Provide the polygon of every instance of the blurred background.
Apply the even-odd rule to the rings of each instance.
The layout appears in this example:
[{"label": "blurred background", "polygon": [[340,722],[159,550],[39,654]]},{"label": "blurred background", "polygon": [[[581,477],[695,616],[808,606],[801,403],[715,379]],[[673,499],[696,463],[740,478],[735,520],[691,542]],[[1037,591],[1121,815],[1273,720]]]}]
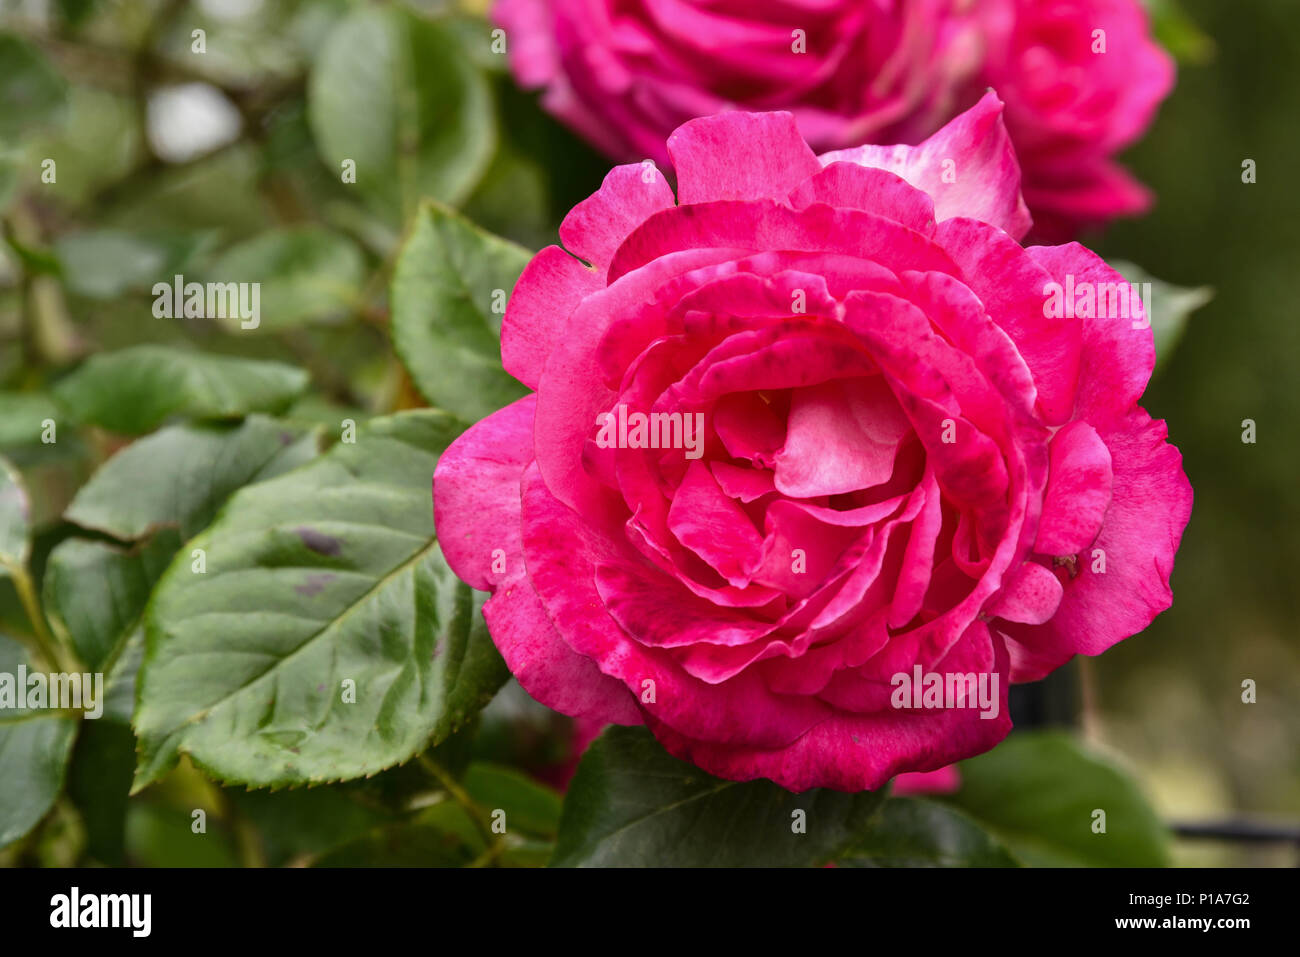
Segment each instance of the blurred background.
[{"label": "blurred background", "polygon": [[[392,137],[369,104],[409,94],[434,175],[419,186],[483,226],[533,250],[554,240],[563,213],[597,187],[610,164],[540,111],[533,96],[517,91],[489,44],[483,2],[387,4],[440,17],[434,30],[407,15],[340,31],[358,3],[324,0],[0,0],[0,383],[9,404],[0,417],[0,452],[19,466],[35,501],[35,567],[68,532],[59,517],[78,485],[117,447],[114,437],[95,432],[47,447],[17,425],[16,402],[39,410],[47,386],[85,355],[141,343],[187,343],[215,353],[286,359],[311,370],[315,389],[290,412],[309,422],[380,413],[420,403],[387,342],[387,278],[415,198],[388,177],[339,178],[341,160],[372,147],[365,169],[401,162],[374,145]],[[1175,604],[1144,634],[1076,667],[1050,690],[1089,736],[1135,773],[1163,816],[1175,822],[1246,818],[1295,826],[1300,819],[1300,333],[1293,286],[1300,268],[1300,195],[1293,166],[1300,153],[1300,5],[1291,0],[1182,0],[1180,13],[1161,1],[1161,37],[1180,58],[1178,86],[1127,163],[1158,197],[1152,214],[1082,239],[1110,261],[1128,261],[1179,287],[1213,287],[1214,299],[1194,314],[1143,402],[1180,448],[1197,498],[1174,574]],[[98,839],[97,860],[161,864],[233,863],[244,859],[238,827],[203,860],[170,856],[168,834],[185,829],[194,794],[285,830],[309,831],[259,854],[281,863],[331,829],[363,829],[368,818],[336,796],[349,788],[379,808],[410,770],[281,803],[213,787],[185,767],[133,803],[124,834],[96,835],[93,822],[64,808],[23,859],[66,863]],[[231,273],[268,281],[257,335],[237,334],[215,322],[153,319],[149,290],[158,277]],[[484,715],[475,752],[562,779],[571,729],[511,684]],[[1183,840],[1175,862],[1296,865],[1297,844]],[[112,749],[129,730],[107,724],[83,736],[78,750]],[[22,629],[22,607],[0,579],[0,626]],[[42,159],[57,156],[57,182],[41,182]],[[1242,443],[1242,419],[1257,422],[1257,442]],[[1257,702],[1242,703],[1244,679],[1257,682]],[[1246,159],[1257,164],[1257,183],[1241,182]],[[125,790],[106,785],[107,801],[126,803]],[[122,768],[105,767],[101,779],[121,782]]]}]

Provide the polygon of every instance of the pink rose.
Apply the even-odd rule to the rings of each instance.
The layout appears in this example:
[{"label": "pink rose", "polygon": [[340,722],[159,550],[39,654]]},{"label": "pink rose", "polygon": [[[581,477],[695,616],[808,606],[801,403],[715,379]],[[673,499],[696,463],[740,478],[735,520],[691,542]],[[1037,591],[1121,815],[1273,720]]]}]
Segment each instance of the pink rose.
[{"label": "pink rose", "polygon": [[[990,748],[1008,732],[1007,684],[1040,678],[1078,653],[1095,654],[1142,629],[1172,601],[1168,581],[1192,495],[1165,427],[1136,405],[1155,363],[1151,331],[1139,318],[1095,318],[1080,295],[1123,280],[1082,246],[1020,247],[1028,223],[1013,153],[992,94],[918,147],[868,147],[816,157],[787,113],[727,113],[686,123],[669,138],[678,196],[652,167],[622,165],[562,222],[559,246],[544,248],[521,274],[503,320],[504,367],[536,392],[471,427],[443,455],[434,478],[435,520],[447,562],[468,585],[494,593],[483,609],[491,635],[520,684],[546,706],[595,721],[645,724],[670,752],[726,779],[769,778],[788,788],[872,789],[900,772],[932,770]],[[1064,315],[1053,283],[1072,292]]]},{"label": "pink rose", "polygon": [[643,0],[624,4],[607,0],[497,0],[492,17],[506,31],[509,60],[518,81],[527,88],[545,87],[545,108],[618,160],[652,159],[666,166],[665,138],[688,119],[728,110],[791,109],[805,138],[819,150],[877,142],[913,142],[933,132],[959,109],[980,61],[981,40],[974,12],[964,0],[896,0],[892,2],[780,0],[759,5],[746,0],[700,3],[689,0]]},{"label": "pink rose", "polygon": [[1053,239],[1066,239],[1084,227],[1144,211],[1150,204],[1149,193],[1111,157],[1138,139],[1174,83],[1174,67],[1168,55],[1152,40],[1146,14],[1137,0],[989,0],[978,6],[986,28],[989,50],[980,81],[995,88],[1006,104],[1006,121],[1024,172],[1023,192],[1035,218],[1035,235]]},{"label": "pink rose", "polygon": [[727,110],[791,110],[805,139],[817,150],[851,147],[864,143],[916,143],[992,87],[1007,104],[1007,124],[1025,173],[1024,194],[1041,236],[1059,241],[1085,226],[1144,210],[1150,203],[1146,190],[1110,158],[1138,137],[1173,84],[1173,64],[1151,38],[1139,0],[887,0],[792,0],[760,5],[734,0],[705,4],[682,0],[653,0],[617,4],[604,0],[497,0],[492,16],[507,32],[509,60],[521,86],[545,89],[545,107],[615,159],[669,161],[663,148],[666,135],[686,120]]}]

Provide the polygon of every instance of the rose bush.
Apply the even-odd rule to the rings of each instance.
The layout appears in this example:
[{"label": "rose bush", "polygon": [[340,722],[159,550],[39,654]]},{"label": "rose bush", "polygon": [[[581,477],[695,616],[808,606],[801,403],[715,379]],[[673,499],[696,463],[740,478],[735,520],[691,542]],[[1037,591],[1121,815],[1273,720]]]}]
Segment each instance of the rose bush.
[{"label": "rose bush", "polygon": [[[788,113],[727,113],[686,123],[668,139],[678,194],[648,165],[618,166],[561,224],[562,243],[534,256],[513,290],[501,330],[506,370],[536,392],[471,427],[443,454],[434,477],[435,522],[447,562],[468,585],[493,592],[483,611],[492,637],[519,682],[542,703],[573,716],[625,724],[644,722],[668,751],[726,779],[768,778],[788,788],[873,789],[900,772],[929,771],[990,748],[1008,732],[1007,684],[1040,678],[1078,653],[1096,654],[1145,627],[1171,600],[1169,579],[1192,493],[1165,428],[1137,405],[1155,363],[1151,329],[1124,318],[1048,318],[1047,290],[1123,282],[1103,261],[1079,245],[1022,248],[1029,221],[999,100],[991,94],[918,147],[862,147],[816,157]],[[992,709],[892,700],[898,674],[984,675],[997,695]],[[653,437],[634,424],[649,414]]]},{"label": "rose bush", "polygon": [[604,0],[498,0],[492,15],[508,33],[510,64],[521,86],[544,89],[543,106],[615,159],[668,161],[663,142],[672,130],[689,119],[729,109],[792,111],[806,140],[819,151],[871,143],[917,143],[993,86],[1007,106],[1007,123],[1025,172],[1025,196],[1043,237],[1066,238],[1079,228],[1145,209],[1150,197],[1111,157],[1138,137],[1173,84],[1173,64],[1152,39],[1139,0],[991,0],[975,4],[948,0],[785,2],[756,6],[743,3],[611,3]]}]

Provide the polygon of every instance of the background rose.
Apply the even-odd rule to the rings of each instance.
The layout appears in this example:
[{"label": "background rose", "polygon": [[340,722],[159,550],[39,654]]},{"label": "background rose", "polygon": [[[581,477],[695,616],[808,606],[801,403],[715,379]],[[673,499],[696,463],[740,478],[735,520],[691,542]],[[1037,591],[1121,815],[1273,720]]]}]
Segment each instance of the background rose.
[{"label": "background rose", "polygon": [[[805,138],[816,149],[844,148],[866,143],[917,143],[992,86],[1007,104],[1007,123],[1025,173],[1024,195],[1037,223],[1036,235],[1059,242],[1086,226],[1142,211],[1151,203],[1146,191],[1110,158],[1140,135],[1174,82],[1172,62],[1150,37],[1146,16],[1137,0],[993,0],[974,4],[943,0],[764,4],[730,3],[701,5],[689,2],[614,4],[601,0],[499,0],[493,16],[508,33],[510,62],[521,85],[544,88],[545,107],[615,159],[668,161],[663,145],[668,133],[688,119],[730,109],[789,109]],[[1105,30],[1105,54],[1094,52],[1094,30]],[[804,30],[805,52],[795,51],[795,30]]]},{"label": "background rose", "polygon": [[[440,460],[434,482],[436,526],[449,564],[470,585],[494,592],[483,611],[494,639],[520,683],[541,702],[568,714],[626,724],[644,721],[669,751],[725,778],[768,777],[789,788],[872,789],[899,772],[932,770],[990,747],[1009,731],[1005,697],[1008,681],[1037,679],[1079,652],[1095,654],[1146,626],[1171,600],[1168,582],[1192,493],[1163,428],[1136,405],[1155,363],[1150,331],[1125,320],[1047,320],[1043,293],[1050,282],[1121,282],[1102,261],[1078,245],[1023,249],[1016,240],[1028,227],[1016,162],[992,94],[919,147],[864,147],[816,158],[787,114],[728,113],[686,124],[668,140],[679,192],[639,164],[617,168],[560,226],[566,251],[551,246],[532,259],[512,294],[501,337],[505,368],[536,392],[470,428]],[[598,417],[622,404],[633,410],[704,414],[707,430],[702,459],[677,450],[603,448],[595,441]],[[997,674],[1001,701],[991,721],[972,708],[909,710],[890,707],[891,676],[919,665],[924,671]]]},{"label": "background rose", "polygon": [[1006,104],[1006,121],[1024,172],[1023,193],[1035,217],[1035,235],[1057,240],[1067,238],[1083,227],[1144,211],[1151,203],[1149,192],[1111,158],[1115,153],[1138,139],[1175,82],[1172,59],[1151,39],[1147,15],[1136,0],[996,0],[977,5],[984,23],[989,51],[981,72],[981,81],[995,88]]},{"label": "background rose", "polygon": [[[954,114],[980,61],[981,39],[970,5],[954,0],[906,0],[884,3],[841,0],[817,4],[788,0],[756,6],[740,0],[705,5],[689,2],[615,4],[602,0],[499,0],[492,17],[507,31],[511,66],[522,86],[545,87],[544,106],[616,159],[667,162],[666,136],[684,121],[728,109],[791,109],[805,138],[820,150],[873,142],[917,142]],[[797,51],[795,31],[802,31],[803,47]]]}]

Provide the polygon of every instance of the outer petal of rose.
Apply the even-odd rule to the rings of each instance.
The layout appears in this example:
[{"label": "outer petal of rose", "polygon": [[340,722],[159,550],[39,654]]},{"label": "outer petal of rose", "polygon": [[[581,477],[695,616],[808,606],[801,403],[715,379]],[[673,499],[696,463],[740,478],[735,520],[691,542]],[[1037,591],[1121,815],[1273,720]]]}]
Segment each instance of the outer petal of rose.
[{"label": "outer petal of rose", "polygon": [[[767,750],[739,747],[724,747],[686,737],[647,715],[647,724],[669,752],[723,778],[742,781],[765,777],[796,793],[818,786],[849,792],[875,789],[897,774],[908,771],[931,771],[992,748],[1012,729],[1007,706],[1007,682],[1000,679],[997,717],[981,718],[979,709],[961,708],[918,712],[889,709],[864,715],[838,711],[784,748]],[[993,637],[999,674],[1005,679],[1006,654],[1000,638]],[[977,621],[970,628],[988,634],[985,626]]]},{"label": "outer petal of rose", "polygon": [[926,236],[932,232],[935,224],[935,209],[933,199],[925,192],[913,186],[895,172],[852,162],[832,162],[819,172],[796,187],[789,196],[790,203],[798,208],[817,202],[840,207],[852,207],[887,216]]},{"label": "outer petal of rose", "polygon": [[961,780],[960,774],[955,764],[929,772],[906,772],[897,776],[893,781],[891,793],[896,796],[900,796],[943,793],[952,793],[960,788]]},{"label": "outer petal of rose", "polygon": [[1041,554],[1055,556],[1075,555],[1092,543],[1101,527],[1112,495],[1112,465],[1110,453],[1094,428],[1086,422],[1076,421],[1065,426],[1054,435],[1049,448],[1050,462],[1048,483],[1034,550]]},{"label": "outer petal of rose", "polygon": [[892,171],[931,196],[939,221],[964,216],[994,225],[1017,239],[1023,237],[1033,223],[1021,193],[1020,167],[1002,119],[1003,104],[992,91],[918,146],[864,146],[822,154],[822,165],[843,161]]},{"label": "outer petal of rose", "polygon": [[652,166],[628,164],[613,168],[606,176],[599,190],[573,208],[560,224],[559,233],[564,246],[571,252],[592,264],[602,279],[618,247],[629,234],[654,212],[674,205],[673,193],[662,174]]},{"label": "outer petal of rose", "polygon": [[631,234],[617,252],[609,273],[610,282],[652,261],[684,249],[719,248],[743,249],[754,255],[766,250],[798,251],[824,254],[841,254],[895,270],[941,271],[957,274],[957,266],[939,243],[891,218],[859,209],[834,207],[819,202],[798,210],[770,199],[683,205],[656,213]]},{"label": "outer petal of rose", "polygon": [[[668,137],[668,150],[677,173],[679,202],[684,205],[719,200],[784,199],[795,186],[820,170],[817,158],[800,135],[793,115],[785,112],[755,113],[729,111],[685,123]],[[744,158],[736,156],[736,144],[745,144]]]},{"label": "outer petal of rose", "polygon": [[[1149,326],[1129,316],[1072,320],[1081,327],[1081,357],[1073,416],[1087,420],[1101,431],[1103,423],[1125,417],[1135,406],[1145,389],[1154,368],[1155,356],[1153,334]],[[1093,284],[1094,289],[1118,285],[1123,289],[1129,288],[1123,277],[1092,252],[1075,242],[1060,246],[1035,246],[1025,251],[1034,261],[1049,272],[1057,283],[1064,285],[1067,277],[1073,276],[1075,288],[1085,282]]]},{"label": "outer petal of rose", "polygon": [[1005,234],[972,219],[954,219],[940,224],[935,236],[961,268],[966,285],[981,298],[989,315],[1012,339],[1032,373],[1043,418],[1048,425],[1061,425],[1071,417],[1079,375],[1083,333],[1078,320],[1046,318],[1049,283],[1064,280],[1050,269],[1060,258],[1037,256],[1034,251],[1050,249],[1042,246],[1027,251]]},{"label": "outer petal of rose", "polygon": [[[624,685],[602,674],[591,661],[574,653],[560,638],[543,609],[526,574],[521,537],[521,482],[525,467],[532,462],[532,431],[536,396],[527,396],[493,414],[464,432],[441,456],[434,477],[435,524],[442,553],[457,576],[474,588],[496,592],[483,609],[491,636],[513,674],[534,698],[569,715],[586,715],[622,724],[641,723],[634,697]],[[492,553],[499,548],[505,553],[504,572],[494,571]]]},{"label": "outer petal of rose", "polygon": [[1038,680],[1077,653],[1095,655],[1146,628],[1156,616],[1173,602],[1169,582],[1177,549],[1192,508],[1192,489],[1183,471],[1179,450],[1166,442],[1167,430],[1164,421],[1153,420],[1138,408],[1111,430],[1098,429],[1113,459],[1114,493],[1102,527],[1093,545],[1105,555],[1105,572],[1094,572],[1093,551],[1079,555],[1074,579],[1063,569],[1056,569],[1065,589],[1060,608],[1050,621],[1038,627],[998,624],[1009,639],[1014,682]]},{"label": "outer petal of rose", "polygon": [[602,673],[591,660],[576,653],[559,637],[526,574],[502,585],[482,609],[490,635],[513,675],[532,697],[546,706],[571,716],[627,725],[642,724],[635,697],[624,684]]},{"label": "outer petal of rose", "polygon": [[597,291],[603,284],[601,276],[556,245],[541,250],[526,266],[511,293],[501,330],[501,350],[504,369],[533,390],[537,388],[547,357],[564,330],[570,315],[585,297]]},{"label": "outer petal of rose", "polygon": [[[533,460],[533,423],[537,397],[530,394],[488,416],[460,435],[440,456],[433,478],[434,516],[439,545],[450,567],[462,581],[479,590],[492,590],[503,581],[517,576],[523,571],[523,553],[520,529],[520,483],[525,469]],[[493,572],[493,551],[501,548],[505,555],[504,572]]]}]

